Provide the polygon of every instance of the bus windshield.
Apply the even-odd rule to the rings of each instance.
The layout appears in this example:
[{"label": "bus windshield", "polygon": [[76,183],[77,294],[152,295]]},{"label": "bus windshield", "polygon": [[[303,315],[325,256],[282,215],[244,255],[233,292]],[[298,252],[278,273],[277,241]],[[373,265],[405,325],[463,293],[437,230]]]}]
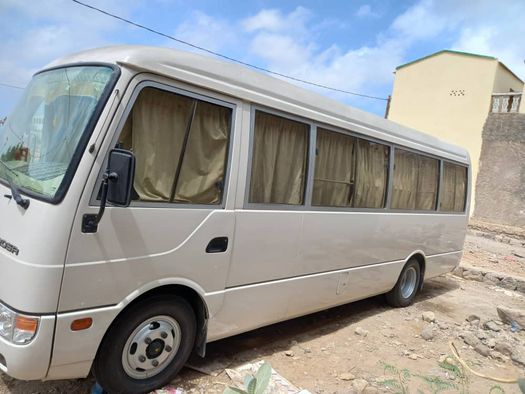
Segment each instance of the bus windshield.
[{"label": "bus windshield", "polygon": [[10,115],[0,128],[0,164],[0,181],[14,183],[22,191],[51,200],[57,200],[57,193],[64,188],[64,177],[73,160],[74,155],[99,102],[111,81],[114,70],[107,66],[72,66],[46,71],[35,75],[26,89],[22,98]]}]

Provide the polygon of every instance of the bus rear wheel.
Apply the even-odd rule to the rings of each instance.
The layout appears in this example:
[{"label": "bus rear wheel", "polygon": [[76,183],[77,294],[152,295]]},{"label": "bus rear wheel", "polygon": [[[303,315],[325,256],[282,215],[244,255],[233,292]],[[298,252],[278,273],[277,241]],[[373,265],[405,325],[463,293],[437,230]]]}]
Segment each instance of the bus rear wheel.
[{"label": "bus rear wheel", "polygon": [[196,320],[192,307],[181,297],[162,297],[158,296],[143,300],[123,312],[107,332],[98,351],[95,361],[93,371],[98,383],[109,393],[145,393],[161,387],[171,381],[184,365],[193,350],[196,332]]},{"label": "bus rear wheel", "polygon": [[415,259],[410,259],[404,267],[400,275],[396,284],[392,290],[385,295],[387,302],[394,307],[405,307],[412,304],[419,288],[421,277],[419,262]]}]

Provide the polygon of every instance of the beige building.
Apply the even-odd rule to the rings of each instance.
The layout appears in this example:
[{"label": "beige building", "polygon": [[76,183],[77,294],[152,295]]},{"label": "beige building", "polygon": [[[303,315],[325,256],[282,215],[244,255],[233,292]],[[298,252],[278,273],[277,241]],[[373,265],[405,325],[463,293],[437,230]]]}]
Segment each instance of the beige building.
[{"label": "beige building", "polygon": [[[455,51],[444,50],[396,67],[394,85],[389,108],[386,115],[388,119],[423,131],[445,140],[467,148],[471,156],[473,179],[473,196],[474,196],[482,143],[482,131],[489,112],[525,112],[525,104],[520,107],[521,94],[524,90],[524,82],[502,63],[497,58]],[[476,201],[472,198],[471,213]]]}]

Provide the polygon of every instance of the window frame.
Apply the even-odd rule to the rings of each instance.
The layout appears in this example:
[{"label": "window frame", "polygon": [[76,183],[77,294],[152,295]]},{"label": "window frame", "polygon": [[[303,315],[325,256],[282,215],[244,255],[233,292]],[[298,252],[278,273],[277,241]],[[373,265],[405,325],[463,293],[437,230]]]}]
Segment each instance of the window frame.
[{"label": "window frame", "polygon": [[[101,120],[102,115],[105,109],[111,105],[109,101],[114,92],[122,74],[121,69],[118,65],[104,62],[73,62],[45,68],[33,74],[31,78],[43,73],[64,68],[77,67],[106,67],[113,70],[112,75],[83,131],[61,182],[54,196],[50,197],[46,196],[23,187],[19,187],[21,193],[33,199],[54,205],[58,205],[65,199],[79,167],[89,142],[97,126]],[[7,181],[0,178],[0,184],[9,188]],[[26,86],[22,92],[26,92]]]},{"label": "window frame", "polygon": [[441,201],[442,180],[443,168],[443,158],[430,154],[413,149],[400,145],[395,144],[394,149],[394,153],[392,156],[392,187],[390,190],[390,197],[393,193],[393,182],[395,159],[395,150],[399,149],[415,154],[429,158],[434,159],[438,161],[438,182],[436,202],[433,209],[429,210],[414,209],[414,210],[403,208],[393,208],[389,204],[389,210],[398,213],[398,212],[407,213],[438,213]]},{"label": "window frame", "polygon": [[[390,143],[352,131],[339,128],[331,125],[327,125],[319,123],[316,123],[316,136],[317,137],[317,127],[327,131],[345,135],[346,137],[355,138],[357,143],[359,139],[366,141],[382,145],[389,148],[388,152],[387,171],[387,177],[385,193],[386,193],[385,203],[383,207],[379,208],[353,207],[337,207],[316,205],[312,205],[310,198],[311,210],[328,211],[341,211],[364,212],[384,212],[388,209],[390,194],[390,186],[392,174],[391,171],[392,150],[394,145]],[[315,142],[313,166],[312,187],[312,193],[313,191],[313,184],[315,173],[315,153],[317,138],[316,137]]]},{"label": "window frame", "polygon": [[[284,210],[299,211],[303,211],[310,207],[313,186],[310,180],[310,176],[312,169],[312,138],[314,134],[314,122],[302,117],[259,105],[252,104],[250,108],[249,150],[248,154],[247,171],[243,209],[260,210],[268,210],[279,211]],[[252,176],[252,164],[254,151],[255,133],[255,115],[256,111],[262,112],[304,124],[309,126],[307,142],[308,140],[308,145],[306,150],[305,183],[303,193],[303,204],[259,203],[249,202]]]},{"label": "window frame", "polygon": [[146,201],[131,201],[129,208],[163,208],[186,209],[225,209],[231,172],[233,144],[234,139],[237,104],[235,103],[193,91],[191,86],[185,87],[179,87],[162,82],[148,79],[140,81],[135,87],[116,126],[115,131],[111,137],[110,147],[106,153],[94,186],[89,202],[89,206],[99,206],[98,192],[102,178],[108,162],[109,152],[117,143],[123,128],[131,112],[140,93],[146,88],[153,88],[168,92],[203,101],[231,109],[230,129],[229,136],[224,163],[224,181],[220,204],[203,204],[181,203]]},{"label": "window frame", "polygon": [[446,159],[442,159],[441,162],[440,182],[443,182],[444,167],[445,163],[447,163],[464,168],[466,172],[466,176],[465,181],[466,181],[465,188],[465,193],[463,201],[463,209],[460,211],[449,211],[441,210],[441,194],[442,192],[441,183],[440,183],[439,200],[438,211],[444,214],[452,214],[461,215],[466,213],[468,197],[469,196],[470,166],[463,163],[461,163],[451,160]]}]

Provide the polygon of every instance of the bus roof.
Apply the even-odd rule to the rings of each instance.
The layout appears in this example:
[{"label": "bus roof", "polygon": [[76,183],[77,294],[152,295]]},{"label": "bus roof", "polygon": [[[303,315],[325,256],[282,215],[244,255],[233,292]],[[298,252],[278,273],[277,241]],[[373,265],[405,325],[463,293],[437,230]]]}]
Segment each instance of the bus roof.
[{"label": "bus roof", "polygon": [[66,56],[51,63],[46,68],[75,63],[95,62],[116,64],[136,72],[150,72],[210,89],[247,101],[291,113],[320,122],[366,134],[379,139],[403,145],[465,163],[469,163],[469,154],[464,148],[442,141],[437,138],[367,112],[355,108],[261,72],[255,71],[245,66],[212,57],[174,49],[149,46],[122,45],[93,49]]}]

